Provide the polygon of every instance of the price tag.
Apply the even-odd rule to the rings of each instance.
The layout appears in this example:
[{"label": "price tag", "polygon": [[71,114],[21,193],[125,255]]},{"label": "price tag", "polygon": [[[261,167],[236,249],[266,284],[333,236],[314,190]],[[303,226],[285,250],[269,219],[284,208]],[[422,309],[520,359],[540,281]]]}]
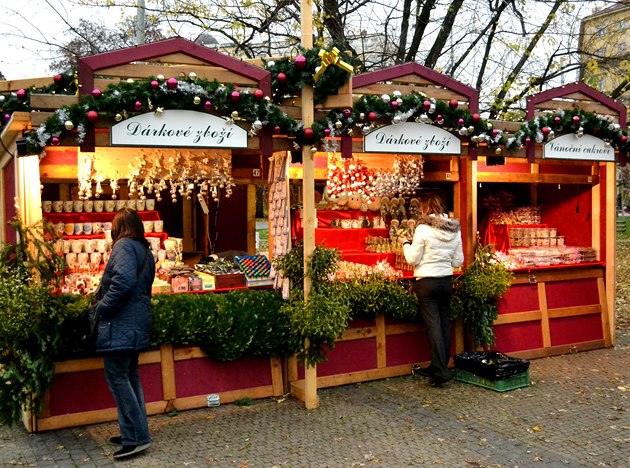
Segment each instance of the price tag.
[{"label": "price tag", "polygon": [[201,193],[198,193],[198,199],[202,209],[202,210],[206,216],[207,215],[209,214],[209,209],[205,199]]}]

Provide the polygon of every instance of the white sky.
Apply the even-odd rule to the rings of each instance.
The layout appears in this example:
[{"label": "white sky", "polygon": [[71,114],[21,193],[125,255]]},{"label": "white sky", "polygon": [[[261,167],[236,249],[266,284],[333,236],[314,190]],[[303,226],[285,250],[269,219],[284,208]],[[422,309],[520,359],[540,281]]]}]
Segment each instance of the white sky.
[{"label": "white sky", "polygon": [[[66,19],[74,25],[79,18],[99,19],[107,25],[113,26],[120,19],[121,11],[113,8],[109,9],[78,6],[71,0],[0,0],[0,70],[7,80],[48,76],[55,73],[48,68],[50,59],[53,55],[49,47],[41,43],[46,37],[53,38],[55,42],[64,43],[63,34],[67,27],[57,13],[55,9]],[[35,41],[25,39],[25,37],[35,38]]]}]

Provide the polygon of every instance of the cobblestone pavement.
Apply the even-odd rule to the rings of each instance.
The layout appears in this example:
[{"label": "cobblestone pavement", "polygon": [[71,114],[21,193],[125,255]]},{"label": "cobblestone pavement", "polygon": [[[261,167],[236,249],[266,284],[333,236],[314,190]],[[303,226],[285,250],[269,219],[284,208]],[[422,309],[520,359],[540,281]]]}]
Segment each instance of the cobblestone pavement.
[{"label": "cobblestone pavement", "polygon": [[0,466],[74,467],[78,466],[163,467],[190,466],[233,467],[396,467],[438,465],[454,467],[553,467],[630,466],[630,335],[620,334],[617,347],[530,361],[530,387],[501,393],[458,382],[450,382],[442,389],[430,388],[424,378],[405,377],[319,390],[320,408],[308,411],[294,398],[257,400],[250,406],[231,405],[150,417],[153,446],[143,454],[124,462],[113,462],[112,455],[116,448],[108,443],[109,437],[118,433],[116,424],[110,423],[30,435],[20,426],[0,427]]}]

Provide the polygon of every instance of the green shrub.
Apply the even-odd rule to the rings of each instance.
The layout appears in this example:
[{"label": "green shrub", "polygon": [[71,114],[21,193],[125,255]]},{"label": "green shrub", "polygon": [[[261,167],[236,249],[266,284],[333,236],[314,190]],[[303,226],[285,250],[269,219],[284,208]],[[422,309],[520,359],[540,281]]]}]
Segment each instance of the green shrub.
[{"label": "green shrub", "polygon": [[418,318],[418,306],[415,294],[409,290],[406,282],[385,280],[381,278],[376,277],[367,279],[362,278],[349,281],[335,281],[334,286],[334,292],[349,305],[352,317],[363,317],[374,318],[380,314],[395,318],[413,320]]}]

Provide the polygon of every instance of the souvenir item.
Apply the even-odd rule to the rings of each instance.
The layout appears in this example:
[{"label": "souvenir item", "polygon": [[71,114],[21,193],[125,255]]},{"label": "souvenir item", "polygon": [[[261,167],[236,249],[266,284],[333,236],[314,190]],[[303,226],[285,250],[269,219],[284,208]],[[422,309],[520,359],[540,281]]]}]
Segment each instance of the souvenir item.
[{"label": "souvenir item", "polygon": [[61,213],[63,210],[64,206],[64,202],[62,201],[53,201],[52,204],[53,211],[56,213]]},{"label": "souvenir item", "polygon": [[74,204],[74,202],[70,200],[68,201],[64,201],[63,204],[63,211],[67,213],[69,213],[73,212]]},{"label": "souvenir item", "polygon": [[44,201],[42,201],[42,209],[44,213],[50,213],[52,210],[52,205],[53,205],[52,201],[46,200]]},{"label": "souvenir item", "polygon": [[94,203],[94,211],[97,212],[102,212],[104,209],[105,202],[102,200],[95,200]]},{"label": "souvenir item", "polygon": [[84,207],[84,203],[83,200],[75,200],[73,203],[73,210],[78,213],[83,212]]}]

